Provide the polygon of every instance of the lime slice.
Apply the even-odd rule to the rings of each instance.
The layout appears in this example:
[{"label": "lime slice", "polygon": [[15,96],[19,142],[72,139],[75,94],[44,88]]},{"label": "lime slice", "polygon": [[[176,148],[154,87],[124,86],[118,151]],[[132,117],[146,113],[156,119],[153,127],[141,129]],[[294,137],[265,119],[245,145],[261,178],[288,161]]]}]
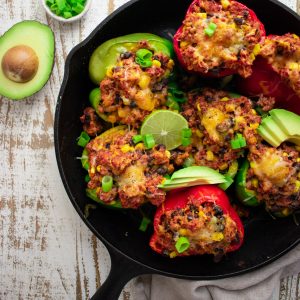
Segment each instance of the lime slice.
[{"label": "lime slice", "polygon": [[181,145],[182,141],[182,129],[188,128],[188,122],[184,117],[177,113],[172,111],[164,110],[157,110],[150,114],[144,121],[141,128],[141,134],[143,135],[148,134],[152,134],[154,138],[156,144],[161,144],[165,145],[167,150],[171,150]]}]

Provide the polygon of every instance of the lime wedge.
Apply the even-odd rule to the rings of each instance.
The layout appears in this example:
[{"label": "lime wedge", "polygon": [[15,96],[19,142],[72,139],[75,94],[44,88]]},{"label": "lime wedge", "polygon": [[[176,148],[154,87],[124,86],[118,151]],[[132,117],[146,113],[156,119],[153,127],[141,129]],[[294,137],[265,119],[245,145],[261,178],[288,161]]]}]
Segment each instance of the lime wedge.
[{"label": "lime wedge", "polygon": [[165,145],[167,150],[171,150],[181,145],[182,141],[182,129],[188,128],[188,122],[184,117],[177,113],[172,111],[164,110],[157,110],[150,114],[144,121],[141,128],[141,134],[143,135],[148,134],[152,134],[154,138],[156,144],[161,144]]}]

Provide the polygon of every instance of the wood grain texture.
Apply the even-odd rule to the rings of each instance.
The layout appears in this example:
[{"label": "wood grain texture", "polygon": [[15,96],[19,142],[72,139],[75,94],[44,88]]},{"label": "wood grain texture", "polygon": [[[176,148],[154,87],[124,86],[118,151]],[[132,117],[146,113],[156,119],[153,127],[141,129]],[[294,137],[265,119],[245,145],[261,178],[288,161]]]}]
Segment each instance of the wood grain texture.
[{"label": "wood grain texture", "polygon": [[[55,33],[56,47],[55,63],[51,77],[44,89],[35,95],[23,101],[11,101],[0,96],[0,164],[1,168],[0,183],[0,299],[88,299],[107,277],[110,266],[110,259],[106,249],[87,228],[76,213],[65,192],[58,173],[53,145],[53,120],[57,96],[64,72],[64,62],[70,50],[81,41],[110,13],[127,0],[94,0],[88,14],[78,22],[70,24],[61,24],[46,15],[39,1],[7,0],[0,0],[0,36],[15,23],[27,19],[38,20],[49,25]],[[280,299],[300,299],[300,279],[298,274],[282,280]],[[124,289],[121,299],[134,300],[132,281]],[[297,1],[283,1],[296,11]]]}]

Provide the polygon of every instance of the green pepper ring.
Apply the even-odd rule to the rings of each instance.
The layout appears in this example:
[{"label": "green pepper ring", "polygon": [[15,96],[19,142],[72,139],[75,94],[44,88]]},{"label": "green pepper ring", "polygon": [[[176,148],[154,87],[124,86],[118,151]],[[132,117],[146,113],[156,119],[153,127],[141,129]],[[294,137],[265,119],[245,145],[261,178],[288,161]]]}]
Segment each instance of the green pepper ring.
[{"label": "green pepper ring", "polygon": [[115,65],[118,57],[120,54],[128,51],[139,42],[145,40],[147,41],[149,45],[155,52],[162,53],[170,57],[174,55],[172,43],[168,40],[160,37],[153,34],[145,33],[135,33],[111,39],[103,43],[98,47],[93,52],[89,62],[89,74],[92,81],[97,85],[98,85],[105,76],[107,69]]}]

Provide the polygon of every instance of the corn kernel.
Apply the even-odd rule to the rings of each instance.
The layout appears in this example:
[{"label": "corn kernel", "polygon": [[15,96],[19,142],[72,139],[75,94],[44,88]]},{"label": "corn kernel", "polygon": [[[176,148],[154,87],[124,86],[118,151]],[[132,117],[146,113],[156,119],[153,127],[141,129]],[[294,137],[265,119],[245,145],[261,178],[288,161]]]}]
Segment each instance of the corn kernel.
[{"label": "corn kernel", "polygon": [[180,43],[180,47],[183,48],[187,46],[188,44],[189,43],[185,41],[181,41]]},{"label": "corn kernel", "polygon": [[221,4],[224,10],[225,9],[230,5],[230,2],[227,0],[221,0]]},{"label": "corn kernel", "polygon": [[224,237],[223,233],[219,232],[216,232],[212,234],[212,240],[215,241],[220,241],[224,239]]},{"label": "corn kernel", "polygon": [[170,59],[167,64],[167,68],[170,69],[172,69],[174,65],[174,61],[171,59]]},{"label": "corn kernel", "polygon": [[259,123],[251,123],[250,126],[251,129],[257,129],[259,127]]},{"label": "corn kernel", "polygon": [[235,109],[235,105],[233,104],[226,104],[226,107],[225,108],[227,112],[233,112]]},{"label": "corn kernel", "polygon": [[174,251],[170,253],[169,256],[171,258],[175,258],[177,255],[178,254]]},{"label": "corn kernel", "polygon": [[170,158],[171,156],[171,155],[170,151],[166,150],[165,152],[167,157]]},{"label": "corn kernel", "polygon": [[138,143],[135,147],[136,150],[144,150],[145,148],[143,143]]},{"label": "corn kernel", "polygon": [[101,166],[99,164],[96,168],[97,172],[100,172],[101,168]]},{"label": "corn kernel", "polygon": [[295,187],[294,192],[298,192],[300,188],[300,181],[296,180],[295,185]]},{"label": "corn kernel", "polygon": [[293,36],[295,39],[299,39],[299,36],[295,34],[293,34]]},{"label": "corn kernel", "polygon": [[201,217],[205,219],[207,218],[204,212],[203,211],[199,211],[199,214],[198,212],[199,217]]},{"label": "corn kernel", "polygon": [[228,97],[224,97],[219,100],[221,101],[228,101],[230,99]]},{"label": "corn kernel", "polygon": [[118,111],[118,116],[121,118],[125,118],[126,117],[128,113],[127,109],[125,109],[119,108]]},{"label": "corn kernel", "polygon": [[300,158],[298,158],[297,157],[296,162],[300,162]]},{"label": "corn kernel", "polygon": [[122,102],[123,100],[124,105],[130,105],[131,103],[131,102],[128,98],[124,97],[122,97]]},{"label": "corn kernel", "polygon": [[197,103],[196,107],[197,105],[197,109],[200,113],[201,111],[200,103]]},{"label": "corn kernel", "polygon": [[95,174],[95,167],[93,167],[95,166],[91,167],[90,173],[93,174]]},{"label": "corn kernel", "polygon": [[198,16],[203,19],[206,19],[207,18],[207,14],[205,13],[197,13],[197,17]]},{"label": "corn kernel", "polygon": [[195,132],[198,137],[202,138],[203,137],[203,133],[198,129],[197,128]]},{"label": "corn kernel", "polygon": [[157,60],[153,60],[152,62],[153,66],[157,67],[161,67],[161,62]]},{"label": "corn kernel", "polygon": [[214,155],[212,151],[208,150],[206,154],[206,158],[209,162],[210,161],[214,160]]},{"label": "corn kernel", "polygon": [[256,163],[252,161],[250,163],[250,167],[252,168],[256,168]]},{"label": "corn kernel", "polygon": [[113,73],[112,69],[113,71],[113,68],[112,67],[108,67],[106,71],[106,76],[111,77],[112,77]]},{"label": "corn kernel", "polygon": [[288,216],[290,213],[290,212],[289,208],[285,208],[282,212],[282,213],[284,216]]},{"label": "corn kernel", "polygon": [[179,230],[179,234],[182,236],[186,236],[187,234],[187,230],[182,228]]},{"label": "corn kernel", "polygon": [[97,195],[100,191],[100,187],[96,188],[96,190]]},{"label": "corn kernel", "polygon": [[258,186],[258,180],[259,179],[255,178],[251,180],[251,183],[253,187],[257,188]]},{"label": "corn kernel", "polygon": [[286,157],[289,155],[287,154],[289,153],[283,152],[283,156]]},{"label": "corn kernel", "polygon": [[125,145],[121,147],[121,151],[124,153],[130,152],[134,151],[134,147],[132,147],[128,144],[125,144]]},{"label": "corn kernel", "polygon": [[289,69],[292,70],[298,70],[299,66],[299,64],[295,62],[290,62],[288,65]]},{"label": "corn kernel", "polygon": [[221,171],[226,170],[228,168],[228,164],[227,163],[223,163],[219,168]]},{"label": "corn kernel", "polygon": [[109,123],[110,122],[111,123],[115,123],[117,119],[115,115],[109,115],[107,119]]},{"label": "corn kernel", "polygon": [[146,75],[147,74],[143,74],[143,76],[142,74],[138,84],[139,85],[141,89],[146,89],[148,87],[151,80],[150,76]]},{"label": "corn kernel", "polygon": [[260,45],[258,44],[257,43],[254,47],[253,52],[254,56],[257,56],[259,54],[260,50]]}]

